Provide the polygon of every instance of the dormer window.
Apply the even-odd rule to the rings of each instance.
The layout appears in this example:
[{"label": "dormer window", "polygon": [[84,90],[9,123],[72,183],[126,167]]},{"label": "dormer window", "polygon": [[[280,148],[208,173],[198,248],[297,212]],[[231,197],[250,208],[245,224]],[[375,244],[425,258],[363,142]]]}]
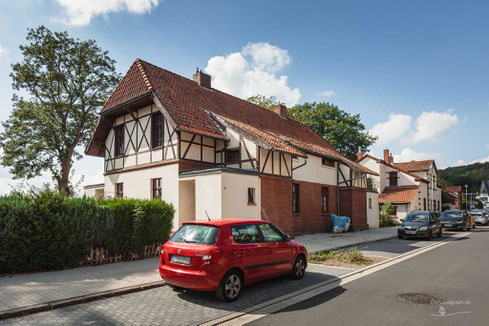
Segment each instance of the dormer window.
[{"label": "dormer window", "polygon": [[322,165],[325,166],[330,167],[334,167],[335,165],[335,164],[334,160],[328,158],[324,158],[323,156],[322,161]]}]

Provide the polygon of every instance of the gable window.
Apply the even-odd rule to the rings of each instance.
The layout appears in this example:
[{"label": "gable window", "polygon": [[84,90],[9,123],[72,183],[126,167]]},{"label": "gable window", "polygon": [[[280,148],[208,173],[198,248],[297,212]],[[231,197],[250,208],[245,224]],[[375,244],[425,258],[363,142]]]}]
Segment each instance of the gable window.
[{"label": "gable window", "polygon": [[393,187],[398,186],[398,176],[397,172],[389,172],[389,186]]},{"label": "gable window", "polygon": [[323,166],[334,167],[335,165],[334,160],[328,158],[324,158],[323,156],[322,160],[322,164]]},{"label": "gable window", "polygon": [[328,188],[326,187],[322,187],[322,203],[321,201],[322,207],[322,214],[327,214],[328,212]]},{"label": "gable window", "polygon": [[123,183],[116,183],[115,186],[115,191],[116,197],[121,198],[123,197]]},{"label": "gable window", "polygon": [[152,179],[152,199],[161,199],[162,195],[161,178],[154,178],[156,179]]},{"label": "gable window", "polygon": [[299,214],[298,213],[300,212],[299,199],[299,184],[293,184],[292,193],[292,207],[293,213]]},{"label": "gable window", "polygon": [[152,146],[153,148],[162,146],[163,144],[163,117],[161,113],[159,113],[152,116]]},{"label": "gable window", "polygon": [[124,154],[124,126],[122,125],[115,128],[115,157],[120,156]]},{"label": "gable window", "polygon": [[255,188],[248,188],[248,204],[255,204]]},{"label": "gable window", "polygon": [[240,160],[240,153],[239,149],[227,149],[225,153],[225,162],[228,163],[238,163]]}]

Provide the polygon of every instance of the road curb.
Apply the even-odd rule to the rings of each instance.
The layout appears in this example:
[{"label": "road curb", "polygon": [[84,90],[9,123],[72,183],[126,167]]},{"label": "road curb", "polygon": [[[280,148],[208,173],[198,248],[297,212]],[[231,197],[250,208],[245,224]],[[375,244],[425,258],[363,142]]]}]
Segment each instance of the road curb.
[{"label": "road curb", "polygon": [[104,291],[86,295],[57,300],[45,303],[38,304],[2,311],[0,313],[0,320],[8,319],[47,311],[66,307],[80,304],[102,299],[118,296],[131,293],[138,292],[155,288],[165,286],[166,282],[162,280],[162,281],[151,282],[112,290]]}]

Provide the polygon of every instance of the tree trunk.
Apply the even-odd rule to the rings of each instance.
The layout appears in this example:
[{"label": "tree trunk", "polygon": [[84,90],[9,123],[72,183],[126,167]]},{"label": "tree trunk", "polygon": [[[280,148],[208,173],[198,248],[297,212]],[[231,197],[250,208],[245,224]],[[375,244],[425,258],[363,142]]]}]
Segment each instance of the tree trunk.
[{"label": "tree trunk", "polygon": [[67,197],[71,194],[71,191],[69,187],[69,178],[71,167],[71,157],[66,159],[62,162],[61,167],[61,175],[59,179],[58,180],[58,190],[62,193]]}]

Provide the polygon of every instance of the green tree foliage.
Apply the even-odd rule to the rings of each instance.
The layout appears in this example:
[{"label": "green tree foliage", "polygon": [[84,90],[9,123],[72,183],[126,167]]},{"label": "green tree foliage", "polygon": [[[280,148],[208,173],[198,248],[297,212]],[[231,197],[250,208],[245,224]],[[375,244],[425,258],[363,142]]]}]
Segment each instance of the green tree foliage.
[{"label": "green tree foliage", "polygon": [[351,115],[332,104],[325,102],[315,103],[317,102],[310,103],[306,103],[292,107],[289,111],[290,117],[309,126],[326,140],[342,154],[352,160],[356,160],[358,151],[366,152],[371,145],[376,141],[376,137],[370,135],[366,129],[365,125],[361,123],[360,114]]},{"label": "green tree foliage", "polygon": [[378,190],[371,177],[367,177],[367,189],[373,191],[378,192]]},{"label": "green tree foliage", "polygon": [[387,227],[391,226],[396,225],[396,224],[391,217],[395,212],[394,206],[390,203],[388,202],[383,204],[379,213],[379,226],[382,227]]},{"label": "green tree foliage", "polygon": [[4,153],[0,163],[8,167],[15,178],[32,178],[46,171],[51,174],[58,187],[65,195],[69,194],[69,179],[73,161],[82,157],[79,147],[87,144],[98,117],[97,113],[121,77],[115,71],[115,61],[108,56],[108,52],[101,49],[94,40],[82,41],[69,37],[68,32],[53,32],[42,25],[36,29],[29,29],[27,36],[28,45],[19,46],[24,60],[12,65],[12,87],[16,90],[29,95],[27,99],[16,94],[13,97],[13,110],[8,120],[2,123],[5,130],[0,135],[0,146]]},{"label": "green tree foliage", "polygon": [[[315,103],[307,103],[299,104],[287,110],[287,116],[310,127],[319,134],[332,145],[342,154],[352,160],[356,160],[358,151],[367,152],[369,147],[376,141],[376,137],[369,134],[365,127],[361,122],[359,115],[351,115],[332,104],[325,102]],[[268,97],[261,95],[255,95],[246,100],[271,111],[278,103],[276,97]]]},{"label": "green tree foliage", "polygon": [[275,110],[274,109],[274,106],[278,104],[277,98],[273,96],[267,97],[263,95],[258,94],[247,98],[246,100],[251,103],[255,104],[263,108],[265,108],[271,111]]},{"label": "green tree foliage", "polygon": [[465,190],[464,186],[469,185],[468,192],[479,192],[481,184],[483,180],[489,180],[489,162],[484,163],[477,163],[464,166],[456,167],[450,167],[439,171],[439,177],[441,185],[452,186],[462,186],[464,192]]}]

